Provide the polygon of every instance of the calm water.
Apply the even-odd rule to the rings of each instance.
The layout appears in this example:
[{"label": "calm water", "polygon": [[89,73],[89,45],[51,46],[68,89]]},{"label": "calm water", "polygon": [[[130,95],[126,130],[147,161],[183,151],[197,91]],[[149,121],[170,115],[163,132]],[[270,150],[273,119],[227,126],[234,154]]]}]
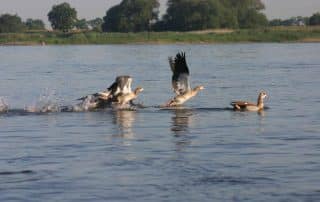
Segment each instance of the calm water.
[{"label": "calm water", "polygon": [[[23,47],[0,47],[0,95],[10,106],[11,112],[0,115],[0,201],[193,201],[320,201],[320,67],[320,44],[240,44],[236,45],[158,45],[73,46]],[[94,112],[29,114],[21,113],[21,109],[44,102],[62,104],[74,104],[76,98],[104,89],[113,81],[116,75],[129,74],[134,78],[133,87],[140,85],[145,89],[138,101],[150,106],[162,104],[173,96],[170,83],[171,75],[167,60],[168,56],[174,55],[181,50],[185,50],[192,77],[190,82],[194,85],[202,84],[207,88],[194,99],[186,104],[186,108],[178,110],[162,110],[152,107],[135,111],[115,111],[109,110]],[[232,112],[224,109],[233,99],[244,99],[256,101],[260,89],[266,90],[270,97],[265,101],[269,109],[264,114]]]}]

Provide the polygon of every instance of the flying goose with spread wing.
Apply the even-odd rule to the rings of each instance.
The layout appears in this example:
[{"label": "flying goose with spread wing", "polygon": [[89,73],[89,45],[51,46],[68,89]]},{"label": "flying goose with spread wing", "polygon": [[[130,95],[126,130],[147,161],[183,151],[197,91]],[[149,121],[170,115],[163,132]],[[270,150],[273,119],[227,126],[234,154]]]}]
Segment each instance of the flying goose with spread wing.
[{"label": "flying goose with spread wing", "polygon": [[192,89],[190,86],[189,78],[190,76],[188,65],[187,66],[186,60],[185,53],[181,52],[176,55],[175,60],[171,57],[169,57],[169,62],[171,69],[173,73],[172,80],[172,86],[176,96],[168,102],[167,102],[166,106],[169,107],[177,106],[181,105],[190,99],[198,94],[198,92],[204,89],[204,86],[200,85]]}]

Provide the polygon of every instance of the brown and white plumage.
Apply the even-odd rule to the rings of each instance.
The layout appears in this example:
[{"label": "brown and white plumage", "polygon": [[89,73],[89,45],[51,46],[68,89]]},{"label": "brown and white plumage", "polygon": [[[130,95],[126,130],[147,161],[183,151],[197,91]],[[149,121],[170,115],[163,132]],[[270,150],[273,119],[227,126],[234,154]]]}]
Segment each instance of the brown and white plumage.
[{"label": "brown and white plumage", "polygon": [[[117,76],[115,80],[105,91],[101,91],[97,93],[95,93],[90,95],[99,99],[106,100],[110,99],[111,97],[115,97],[117,94],[122,93],[128,93],[132,92],[131,88],[132,78],[129,76]],[[84,100],[89,96],[85,96],[78,99],[79,100]]]},{"label": "brown and white plumage", "polygon": [[86,103],[94,108],[102,108],[114,101],[116,101],[117,96],[120,94],[125,94],[132,93],[131,87],[132,79],[130,76],[118,76],[112,84],[104,91],[100,91],[100,92],[89,95],[83,97],[78,99],[79,100],[80,100],[84,103]]},{"label": "brown and white plumage", "polygon": [[141,87],[137,87],[133,92],[127,93],[122,93],[118,94],[118,96],[116,98],[118,104],[123,105],[127,104],[133,100],[136,99],[140,92],[141,93],[144,89]]},{"label": "brown and white plumage", "polygon": [[175,58],[169,57],[169,62],[171,69],[173,73],[172,80],[172,85],[173,89],[176,94],[176,97],[167,102],[166,106],[176,106],[181,105],[193,97],[197,95],[198,92],[204,89],[204,87],[202,86],[198,86],[192,89],[190,86],[189,78],[190,76],[188,65],[187,66],[186,60],[185,53],[181,52],[183,53],[178,53]]},{"label": "brown and white plumage", "polygon": [[174,59],[171,57],[169,57],[169,62],[171,69],[173,73],[172,78],[172,85],[174,92],[178,95],[180,95],[185,93],[191,90],[189,82],[189,75],[190,75],[188,67],[186,62],[185,53],[178,53]]},{"label": "brown and white plumage", "polygon": [[127,94],[125,93],[130,93],[133,91],[131,90],[132,78],[129,76],[118,76],[115,81],[108,89],[111,95],[116,96],[120,93]]},{"label": "brown and white plumage", "polygon": [[230,103],[232,105],[234,110],[241,111],[260,111],[264,109],[264,100],[267,96],[267,93],[265,91],[261,91],[259,94],[258,99],[256,104],[251,102],[243,101],[234,101]]},{"label": "brown and white plumage", "polygon": [[195,88],[191,90],[186,92],[187,93],[181,94],[176,96],[167,103],[167,106],[177,106],[181,105],[187,101],[188,100],[197,95],[198,92],[204,89],[204,87],[202,86],[199,86],[195,87]]}]

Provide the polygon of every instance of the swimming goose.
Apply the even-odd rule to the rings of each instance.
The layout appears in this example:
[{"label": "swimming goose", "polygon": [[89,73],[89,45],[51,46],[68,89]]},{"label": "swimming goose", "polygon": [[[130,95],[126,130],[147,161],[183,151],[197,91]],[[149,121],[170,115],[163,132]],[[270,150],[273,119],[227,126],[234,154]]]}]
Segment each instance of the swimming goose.
[{"label": "swimming goose", "polygon": [[265,91],[261,91],[259,94],[257,102],[257,104],[244,101],[234,101],[230,103],[233,107],[234,110],[247,111],[260,111],[264,109],[264,100],[267,96],[267,93]]},{"label": "swimming goose", "polygon": [[188,67],[186,62],[185,53],[181,52],[183,53],[178,53],[175,58],[169,57],[169,62],[171,69],[173,73],[172,80],[172,85],[173,89],[176,94],[176,97],[175,97],[168,102],[167,102],[166,106],[176,106],[181,105],[193,97],[197,95],[198,92],[204,89],[204,86],[201,85],[191,89],[189,82],[189,77],[190,75]]},{"label": "swimming goose", "polygon": [[118,104],[123,105],[127,104],[138,97],[138,94],[142,92],[144,89],[141,87],[137,87],[133,92],[127,93],[119,93],[117,97],[116,98]]}]

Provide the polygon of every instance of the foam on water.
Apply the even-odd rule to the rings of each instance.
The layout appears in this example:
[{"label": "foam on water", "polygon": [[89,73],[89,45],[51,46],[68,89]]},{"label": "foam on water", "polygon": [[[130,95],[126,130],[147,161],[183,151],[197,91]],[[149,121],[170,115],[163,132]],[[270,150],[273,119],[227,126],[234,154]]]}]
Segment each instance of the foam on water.
[{"label": "foam on water", "polygon": [[5,112],[7,112],[9,108],[9,105],[5,102],[3,98],[0,97],[0,113]]},{"label": "foam on water", "polygon": [[85,111],[89,111],[94,109],[97,105],[97,103],[95,97],[92,95],[90,95],[86,97],[85,100],[84,100],[80,103],[73,105],[72,108],[73,110],[72,111],[78,112]]},{"label": "foam on water", "polygon": [[[97,99],[93,95],[89,95],[82,101],[78,103],[66,105],[61,100],[56,94],[54,90],[45,90],[45,92],[40,95],[37,101],[31,105],[27,105],[24,109],[14,108],[9,109],[9,105],[5,102],[3,98],[0,98],[0,113],[19,114],[25,115],[25,113],[30,114],[48,113],[55,112],[84,112],[97,111]],[[129,104],[123,105],[114,104],[110,104],[110,109],[117,110],[135,110],[138,108],[145,108],[138,104],[133,106]],[[106,108],[99,108],[100,110],[104,110]]]},{"label": "foam on water", "polygon": [[39,98],[33,105],[27,106],[25,107],[25,111],[30,112],[39,113],[58,112],[60,111],[59,102],[59,100],[56,94],[55,90],[50,90],[46,89],[44,93],[41,94]]}]

